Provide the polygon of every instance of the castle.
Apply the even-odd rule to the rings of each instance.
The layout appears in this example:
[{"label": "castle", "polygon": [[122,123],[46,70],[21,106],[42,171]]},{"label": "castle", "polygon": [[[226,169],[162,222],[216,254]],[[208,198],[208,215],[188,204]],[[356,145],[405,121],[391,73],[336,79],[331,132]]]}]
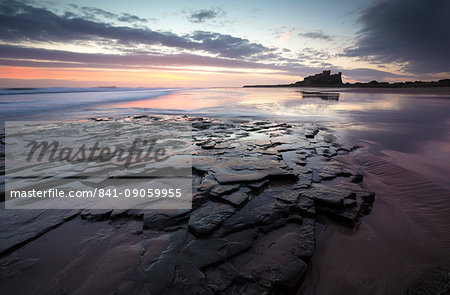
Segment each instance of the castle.
[{"label": "castle", "polygon": [[331,70],[324,70],[322,73],[316,74],[312,76],[305,77],[303,81],[296,82],[295,84],[304,85],[339,85],[343,84],[342,81],[342,73],[340,72],[336,74],[331,74]]}]

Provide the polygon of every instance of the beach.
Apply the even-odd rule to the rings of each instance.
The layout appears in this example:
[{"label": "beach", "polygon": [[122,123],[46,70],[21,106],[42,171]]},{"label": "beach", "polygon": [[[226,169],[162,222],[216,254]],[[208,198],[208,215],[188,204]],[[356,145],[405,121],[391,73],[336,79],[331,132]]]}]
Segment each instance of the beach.
[{"label": "beach", "polygon": [[[192,126],[193,143],[192,158],[192,209],[163,211],[121,210],[33,210],[32,214],[14,210],[2,210],[1,287],[5,290],[21,290],[25,277],[37,294],[46,289],[56,293],[165,293],[170,292],[231,293],[340,294],[344,293],[391,294],[413,290],[418,279],[431,270],[432,275],[425,278],[435,288],[447,288],[441,279],[449,270],[449,186],[448,154],[450,143],[449,123],[450,97],[447,89],[429,90],[289,89],[209,89],[163,89],[91,92],[21,93],[3,93],[0,99],[6,106],[14,100],[28,101],[25,106],[11,105],[18,113],[4,113],[6,120],[38,120],[47,119],[84,120],[90,124],[106,121],[142,123],[163,120],[189,122]],[[63,104],[49,113],[41,109],[43,98],[47,102],[74,101],[72,105]]]}]

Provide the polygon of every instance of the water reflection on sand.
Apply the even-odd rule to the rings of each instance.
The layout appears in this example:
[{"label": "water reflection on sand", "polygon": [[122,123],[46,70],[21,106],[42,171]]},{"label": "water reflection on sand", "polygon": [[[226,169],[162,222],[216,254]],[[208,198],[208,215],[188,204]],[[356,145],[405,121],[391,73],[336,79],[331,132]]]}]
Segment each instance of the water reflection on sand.
[{"label": "water reflection on sand", "polygon": [[[185,90],[154,98],[108,105],[106,109],[121,112],[149,112],[161,110],[203,115],[231,117],[249,117],[267,118],[283,121],[316,121],[341,123],[341,129],[356,139],[370,142],[375,153],[394,159],[393,155],[410,168],[418,172],[426,171],[425,176],[439,181],[441,185],[449,187],[448,177],[450,162],[448,155],[450,148],[450,89],[441,89],[322,89],[266,88],[244,89],[212,88]],[[407,160],[408,156],[417,160],[413,166]]]},{"label": "water reflection on sand", "polygon": [[450,88],[408,89],[359,89],[341,88],[320,89],[304,88],[180,88],[176,89],[119,89],[101,92],[68,92],[0,95],[0,114],[3,120],[20,120],[24,119],[39,120],[56,120],[79,119],[90,117],[156,113],[171,114],[187,114],[205,116],[259,118],[281,121],[310,121],[335,123],[336,127],[352,138],[369,142],[373,152],[398,161],[426,177],[439,181],[441,185],[450,188],[448,180],[450,161],[448,154],[450,147]]}]

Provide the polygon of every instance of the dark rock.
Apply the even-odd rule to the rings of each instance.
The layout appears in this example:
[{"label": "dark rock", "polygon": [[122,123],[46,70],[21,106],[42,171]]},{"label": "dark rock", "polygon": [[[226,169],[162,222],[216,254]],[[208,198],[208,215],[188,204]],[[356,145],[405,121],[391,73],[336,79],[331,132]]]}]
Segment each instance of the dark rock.
[{"label": "dark rock", "polygon": [[249,194],[248,196],[249,189],[247,188],[242,188],[240,190],[229,195],[223,195],[220,197],[220,201],[231,204],[232,206],[237,207],[241,206],[244,203],[249,199]]},{"label": "dark rock", "polygon": [[209,129],[211,127],[211,123],[210,122],[206,122],[204,121],[202,122],[196,122],[192,124],[192,127],[196,129],[203,130]]},{"label": "dark rock", "polygon": [[223,223],[226,219],[232,215],[236,208],[226,204],[213,202],[209,201],[193,212],[190,217],[188,224],[190,230],[194,232],[196,235],[203,236],[210,234],[213,230]]},{"label": "dark rock", "polygon": [[108,219],[111,214],[112,211],[114,211],[110,209],[102,210],[97,209],[91,210],[93,209],[86,209],[88,210],[83,210],[80,214],[80,216],[84,219],[90,220],[93,221],[99,221]]},{"label": "dark rock", "polygon": [[175,280],[176,270],[179,258],[179,254],[186,241],[187,234],[185,230],[180,230],[170,235],[169,240],[169,244],[167,247],[144,271],[144,278],[147,282],[147,287],[151,294],[169,294],[170,292],[174,292],[173,287],[173,281]]},{"label": "dark rock", "polygon": [[206,174],[204,178],[202,180],[200,184],[197,188],[197,190],[203,192],[208,193],[214,188],[218,186],[218,184],[215,178],[210,174]]},{"label": "dark rock", "polygon": [[318,147],[317,149],[316,147],[317,154],[318,154],[325,157],[329,158],[333,157],[337,155],[337,150],[331,147]]},{"label": "dark rock", "polygon": [[[172,252],[178,250],[178,245],[171,249],[171,257],[176,257],[176,261],[171,260],[163,253],[163,260],[159,260],[153,265],[146,272],[148,278],[157,271],[163,272],[157,276],[160,277],[165,271],[169,272],[169,277],[172,281],[170,290],[171,294],[177,293],[204,294],[214,294],[213,286],[209,286],[203,270],[215,264],[247,250],[251,247],[254,238],[257,234],[255,230],[250,229],[245,231],[231,234],[220,238],[216,237],[212,237],[208,239],[193,240],[185,244],[177,254]],[[160,288],[156,289],[158,295],[165,290]],[[167,263],[166,265],[162,265],[164,259]],[[169,279],[164,279],[165,282],[169,283]]]},{"label": "dark rock", "polygon": [[298,165],[302,166],[306,166],[307,165],[307,161],[300,159],[294,159],[293,162]]},{"label": "dark rock", "polygon": [[343,204],[344,199],[350,196],[352,192],[347,190],[335,187],[331,187],[326,185],[320,184],[313,184],[311,189],[302,191],[301,196],[310,198],[315,200],[315,204],[321,206],[319,205],[330,206],[339,206]]},{"label": "dark rock", "polygon": [[79,214],[79,210],[1,210],[0,219],[0,255],[8,251],[25,244],[39,237],[49,231],[57,227],[66,221],[71,220]]},{"label": "dark rock", "polygon": [[257,193],[259,193],[271,182],[268,180],[264,180],[264,181],[248,183],[246,184],[245,185],[253,191]]},{"label": "dark rock", "polygon": [[217,266],[213,266],[205,269],[204,273],[209,284],[213,285],[214,292],[222,292],[231,286],[245,285],[251,278],[241,273],[228,261],[225,262]]},{"label": "dark rock", "polygon": [[141,220],[130,220],[127,225],[127,230],[130,232],[135,234],[139,234],[143,232],[143,221]]},{"label": "dark rock", "polygon": [[172,242],[174,233],[166,233],[160,235],[156,237],[147,239],[144,248],[144,253],[142,253],[139,265],[141,271],[144,272],[152,264],[157,261],[160,256],[162,255],[163,251],[167,251]]},{"label": "dark rock", "polygon": [[194,209],[198,208],[205,203],[209,201],[209,198],[207,194],[199,192],[200,193],[193,193],[192,202],[192,208]]},{"label": "dark rock", "polygon": [[301,196],[299,196],[299,199],[297,203],[297,207],[299,211],[300,212],[304,215],[313,216],[315,215],[315,205],[314,200],[307,197]]},{"label": "dark rock", "polygon": [[[357,224],[361,216],[370,212],[375,195],[362,189],[362,171],[355,169],[353,162],[344,160],[351,158],[337,155],[352,152],[352,145],[337,143],[338,139],[326,129],[315,124],[284,124],[243,120],[229,123],[220,120],[184,117],[180,120],[193,122],[193,138],[195,143],[192,147],[193,199],[191,210],[83,210],[81,217],[95,222],[109,219],[109,222],[97,223],[108,227],[104,235],[86,240],[89,245],[87,251],[108,254],[94,259],[100,270],[89,268],[89,285],[98,286],[97,278],[104,282],[111,273],[107,266],[119,267],[125,265],[126,273],[116,272],[122,280],[113,291],[118,294],[142,293],[163,294],[296,294],[314,249],[314,223],[317,211],[351,227]],[[21,275],[13,270],[25,270],[41,263],[29,257],[14,256],[16,250],[77,215],[78,211],[29,211],[25,213],[15,210],[0,214],[0,251],[3,255],[1,276],[5,279],[8,274]],[[75,256],[71,267],[89,266],[92,262]],[[63,280],[58,281],[49,293],[61,293]],[[160,120],[146,116],[128,119],[133,120]],[[117,257],[126,257],[115,262]]]},{"label": "dark rock", "polygon": [[272,196],[274,192],[266,191],[250,200],[246,205],[236,212],[229,218],[225,221],[222,227],[225,232],[232,232],[248,228],[251,228],[256,225],[265,225],[274,224],[278,221],[280,221],[280,217],[287,214],[290,209],[286,206],[278,203]]},{"label": "dark rock", "polygon": [[370,209],[374,200],[375,194],[368,192],[361,191],[356,193],[346,189],[338,187],[330,187],[320,184],[314,184],[311,190],[305,192],[301,192],[301,195],[307,197],[314,199],[315,203],[315,208],[319,211],[350,227],[354,227],[358,222],[360,217],[370,212]]},{"label": "dark rock", "polygon": [[314,130],[310,130],[305,133],[305,137],[308,138],[314,138],[317,134],[319,131],[319,129],[312,129]]},{"label": "dark rock", "polygon": [[143,223],[145,228],[157,230],[162,230],[184,224],[186,224],[189,218],[187,214],[188,210],[150,210],[144,214]]},{"label": "dark rock", "polygon": [[236,184],[237,185],[218,185],[209,191],[209,194],[214,197],[217,197],[234,192],[238,190],[239,190],[240,186]]},{"label": "dark rock", "polygon": [[212,149],[216,146],[216,142],[214,141],[208,141],[206,142],[200,143],[196,143],[198,144],[204,149]]},{"label": "dark rock", "polygon": [[265,235],[261,235],[254,243],[253,247],[247,252],[231,259],[230,261],[238,271],[252,277],[252,279],[267,287],[287,289],[291,289],[297,286],[300,282],[306,271],[307,265],[300,257],[311,257],[314,246],[314,230],[313,222],[303,225],[293,224],[289,224],[279,229],[272,231]]},{"label": "dark rock", "polygon": [[128,215],[127,212],[128,214],[128,209],[116,209],[112,210],[112,211],[110,215],[110,219],[120,218],[120,217]]},{"label": "dark rock", "polygon": [[181,251],[182,267],[195,269],[199,270],[230,257],[231,257],[247,249],[252,245],[253,241],[257,234],[256,230],[252,229],[234,233],[221,237],[212,237],[208,239],[197,239],[188,243]]},{"label": "dark rock", "polygon": [[358,174],[356,175],[352,178],[352,182],[357,183],[361,183],[363,181],[364,175],[362,174]]},{"label": "dark rock", "polygon": [[8,268],[9,272],[0,272],[0,280],[2,281],[11,279],[21,275],[24,272],[31,268],[35,265],[38,264],[40,259],[36,258],[32,258],[22,259],[15,253],[12,255],[7,257],[1,262],[0,266],[3,268]]},{"label": "dark rock", "polygon": [[313,184],[311,189],[301,191],[299,196],[315,200],[315,209],[327,215],[348,226],[353,227],[358,223],[360,217],[368,213],[369,212],[374,199],[374,194],[369,192],[363,192],[363,191],[356,193],[344,188],[338,187],[337,186],[333,187],[321,184]]},{"label": "dark rock", "polygon": [[295,203],[297,200],[299,196],[299,192],[297,191],[285,190],[287,191],[284,191],[279,194],[275,195],[275,198],[289,203]]},{"label": "dark rock", "polygon": [[232,158],[222,159],[222,161],[217,161],[216,165],[211,169],[213,177],[221,184],[227,184],[247,182],[258,182],[267,179],[280,178],[295,179],[296,175],[281,165],[279,161],[264,157],[260,158],[256,157],[248,157],[246,158],[242,158],[236,159]]}]

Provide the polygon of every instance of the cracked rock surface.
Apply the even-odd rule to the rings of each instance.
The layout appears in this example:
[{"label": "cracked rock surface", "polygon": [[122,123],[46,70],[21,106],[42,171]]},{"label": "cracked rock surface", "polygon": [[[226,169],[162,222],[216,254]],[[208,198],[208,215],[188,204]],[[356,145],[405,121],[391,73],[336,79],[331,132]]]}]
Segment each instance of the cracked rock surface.
[{"label": "cracked rock surface", "polygon": [[[0,210],[0,286],[5,292],[47,294],[65,293],[74,294],[218,294],[295,294],[301,284],[314,251],[314,229],[317,215],[322,214],[351,228],[356,226],[361,217],[369,213],[374,199],[374,194],[364,189],[363,171],[346,161],[357,147],[340,142],[333,132],[317,124],[307,123],[283,124],[267,121],[250,121],[228,122],[218,119],[177,117],[173,120],[190,120],[193,128],[193,209],[187,210]],[[139,116],[136,120],[156,120],[151,116]],[[30,282],[26,287],[23,280]]]}]

